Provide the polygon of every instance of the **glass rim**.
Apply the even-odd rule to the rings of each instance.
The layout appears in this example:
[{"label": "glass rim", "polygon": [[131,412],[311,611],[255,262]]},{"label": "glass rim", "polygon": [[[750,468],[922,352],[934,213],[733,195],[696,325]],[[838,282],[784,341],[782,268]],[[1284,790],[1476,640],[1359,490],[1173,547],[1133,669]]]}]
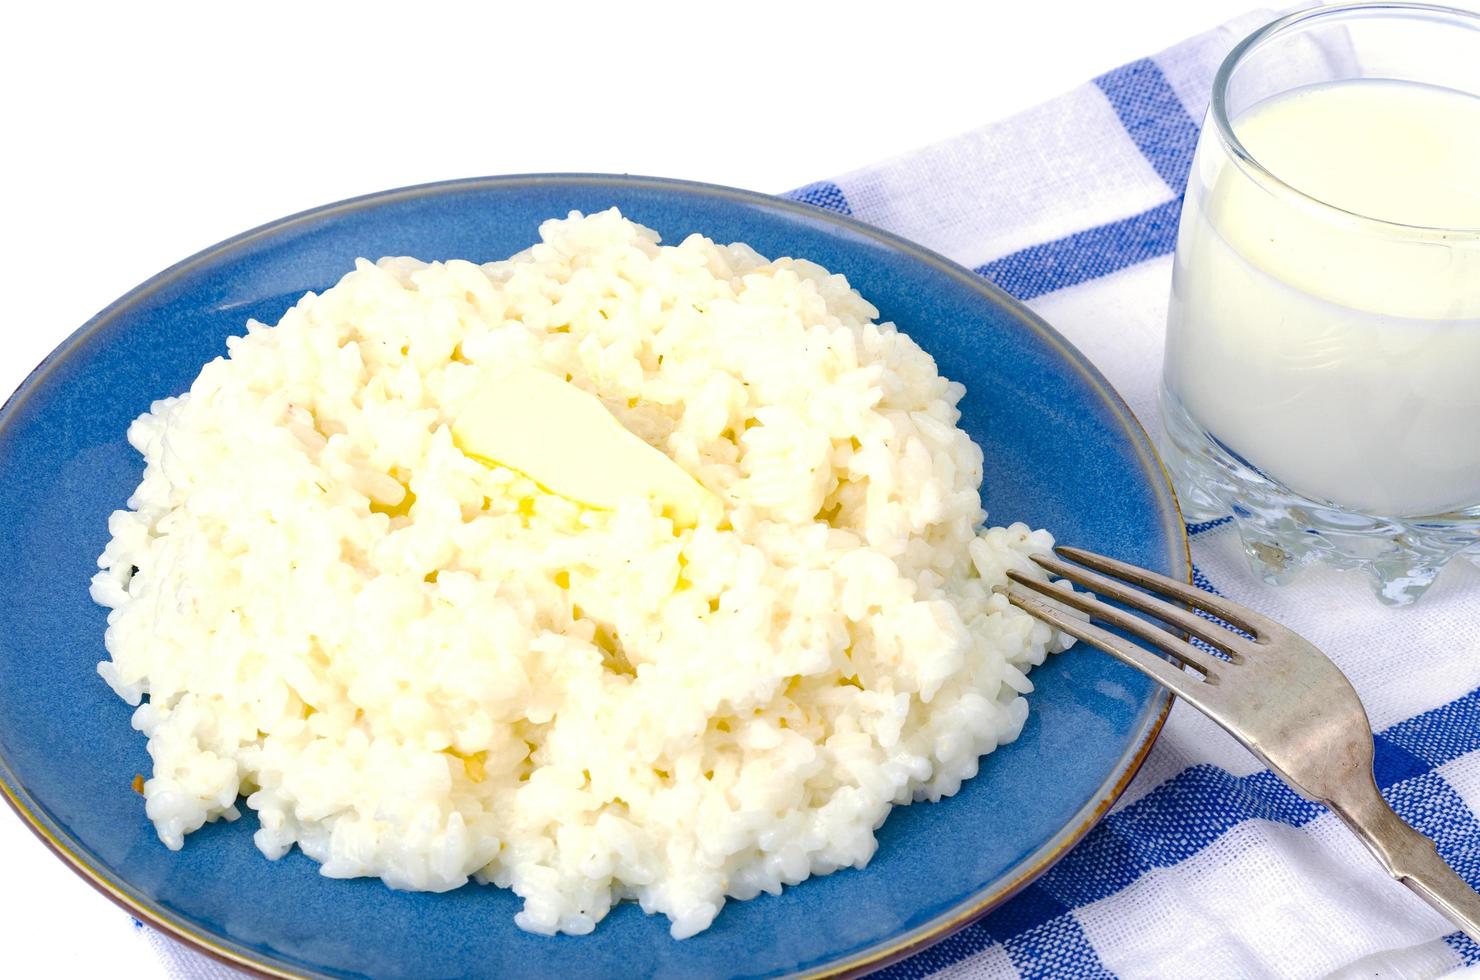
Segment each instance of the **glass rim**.
[{"label": "glass rim", "polygon": [[1222,62],[1213,80],[1210,104],[1210,115],[1219,138],[1231,157],[1245,174],[1306,208],[1346,222],[1354,221],[1388,233],[1416,239],[1437,238],[1451,241],[1456,238],[1480,238],[1480,227],[1422,225],[1384,219],[1339,207],[1290,184],[1264,166],[1244,145],[1235,132],[1227,110],[1226,91],[1234,72],[1248,55],[1266,43],[1296,28],[1321,20],[1337,20],[1368,13],[1444,23],[1453,27],[1480,32],[1480,13],[1439,4],[1385,0],[1381,2],[1355,2],[1316,7],[1285,15],[1257,29],[1235,45]]}]

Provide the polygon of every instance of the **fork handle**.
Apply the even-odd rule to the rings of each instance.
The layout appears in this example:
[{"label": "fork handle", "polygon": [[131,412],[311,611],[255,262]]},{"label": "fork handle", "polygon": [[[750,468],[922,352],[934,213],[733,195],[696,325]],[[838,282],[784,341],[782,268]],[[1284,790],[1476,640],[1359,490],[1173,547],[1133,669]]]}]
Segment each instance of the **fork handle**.
[{"label": "fork handle", "polygon": [[1331,803],[1332,808],[1348,827],[1360,838],[1394,878],[1401,882],[1458,927],[1472,940],[1480,943],[1480,896],[1440,856],[1433,841],[1412,827],[1396,814],[1371,781],[1369,790],[1350,800]]}]

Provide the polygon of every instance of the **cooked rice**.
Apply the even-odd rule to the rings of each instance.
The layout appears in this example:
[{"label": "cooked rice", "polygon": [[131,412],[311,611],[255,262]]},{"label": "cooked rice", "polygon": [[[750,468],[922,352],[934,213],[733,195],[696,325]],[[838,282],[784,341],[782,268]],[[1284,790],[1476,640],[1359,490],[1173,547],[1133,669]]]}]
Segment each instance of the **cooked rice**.
[{"label": "cooked rice", "polygon": [[[952,795],[991,750],[1017,736],[1027,714],[1028,672],[1063,640],[990,591],[1052,540],[1021,525],[981,530],[981,451],[957,425],[961,388],[838,276],[802,259],[767,260],[742,244],[723,246],[696,235],[671,248],[615,211],[545,222],[538,245],[503,262],[362,261],[331,290],[304,296],[273,328],[252,322],[180,397],[158,401],[128,431],[147,468],[126,509],[113,514],[92,597],[110,609],[102,676],[135,710],[155,765],[143,791],[160,839],[172,849],[209,820],[236,819],[241,795],[261,820],[255,843],[271,859],[297,845],[331,877],[379,876],[393,888],[442,891],[475,879],[511,888],[525,901],[517,925],[539,933],[587,933],[624,897],[668,916],[677,939],[705,930],[723,904],[869,860],[890,805]],[[506,468],[485,466],[456,449],[448,427],[491,366],[514,359],[596,392],[626,427],[662,450],[725,502],[724,520],[677,531],[648,500],[632,499],[613,512],[581,508]]]}]

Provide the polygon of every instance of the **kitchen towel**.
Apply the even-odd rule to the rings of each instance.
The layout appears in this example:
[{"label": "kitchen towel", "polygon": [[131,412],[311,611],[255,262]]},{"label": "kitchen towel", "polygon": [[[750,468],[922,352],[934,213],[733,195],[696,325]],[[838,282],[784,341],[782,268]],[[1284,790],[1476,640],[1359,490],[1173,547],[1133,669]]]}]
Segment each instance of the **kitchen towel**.
[{"label": "kitchen towel", "polygon": [[[1480,949],[1386,874],[1328,810],[1303,800],[1195,709],[1177,703],[1147,763],[1116,807],[1071,853],[1010,902],[952,937],[882,972],[884,977],[1213,977],[1436,976],[1480,961]],[[1180,204],[1216,69],[1232,46],[1275,14],[1259,11],[1151,57],[1122,66],[1047,104],[897,159],[798,189],[788,196],[891,230],[966,265],[1029,305],[1098,365],[1152,434],[1159,431],[1157,397],[1170,275]],[[1284,589],[1264,585],[1249,572],[1235,529],[1226,520],[1188,526],[1198,581],[1303,633],[1338,662],[1358,690],[1374,725],[1378,784],[1402,817],[1436,840],[1441,853],[1473,886],[1480,880],[1480,569],[1455,561],[1418,605],[1398,611],[1379,606],[1364,579],[1315,568]]]}]

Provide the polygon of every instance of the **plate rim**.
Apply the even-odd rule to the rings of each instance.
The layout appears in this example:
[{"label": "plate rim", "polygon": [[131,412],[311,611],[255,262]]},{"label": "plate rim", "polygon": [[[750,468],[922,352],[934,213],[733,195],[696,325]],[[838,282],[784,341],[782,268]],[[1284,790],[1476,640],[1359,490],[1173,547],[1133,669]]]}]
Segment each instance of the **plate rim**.
[{"label": "plate rim", "polygon": [[[0,407],[0,433],[42,383],[78,346],[131,308],[195,270],[230,257],[237,250],[294,228],[396,202],[459,192],[522,186],[608,186],[695,193],[788,212],[863,236],[928,265],[980,293],[1053,348],[1102,401],[1129,438],[1163,512],[1176,519],[1170,557],[1192,583],[1190,544],[1177,497],[1153,440],[1117,391],[1085,355],[1037,314],[985,278],[933,250],[854,218],[798,201],[756,191],[684,179],[626,174],[565,172],[497,175],[440,180],[363,194],[290,214],[217,242],[156,273],[109,304],[63,340],[31,370]],[[914,929],[828,963],[793,973],[794,978],[856,977],[907,957],[967,926],[1031,884],[1082,839],[1119,798],[1140,769],[1163,728],[1173,700],[1167,689],[1158,686],[1142,715],[1140,736],[1122,755],[1092,798],[1050,839],[1017,862],[995,882]],[[0,795],[27,827],[68,867],[129,914],[195,950],[232,967],[265,977],[333,976],[318,970],[302,971],[194,927],[170,911],[129,894],[112,882],[116,876],[67,845],[71,835],[49,818],[25,789],[0,749]]]}]

